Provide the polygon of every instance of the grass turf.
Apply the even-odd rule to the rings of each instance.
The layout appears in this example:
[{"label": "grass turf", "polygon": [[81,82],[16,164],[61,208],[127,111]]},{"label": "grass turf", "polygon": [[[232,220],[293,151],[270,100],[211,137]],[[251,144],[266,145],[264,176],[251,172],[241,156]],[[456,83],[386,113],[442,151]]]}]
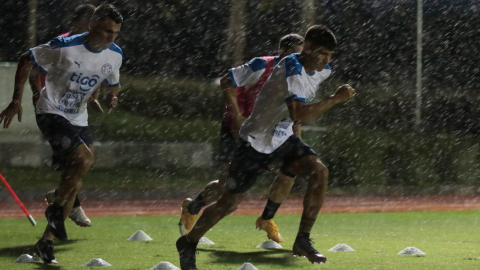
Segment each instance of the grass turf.
[{"label": "grass turf", "polygon": [[[257,216],[229,216],[205,235],[217,244],[213,246],[199,246],[200,252],[197,256],[197,266],[201,269],[237,269],[245,262],[252,262],[259,270],[274,269],[480,269],[480,211],[462,211],[446,212],[433,212],[381,213],[335,214],[323,214],[317,219],[317,224],[312,233],[317,248],[328,256],[326,265],[312,265],[304,258],[296,258],[291,255],[290,249],[293,242],[299,219],[299,215],[283,215],[275,218],[285,239],[282,250],[267,251],[254,248],[266,239],[264,232],[254,230],[254,222]],[[178,217],[163,216],[161,217],[97,217],[92,219],[94,225],[90,228],[77,228],[68,220],[66,224],[71,240],[64,243],[56,242],[55,252],[60,264],[53,266],[45,266],[39,263],[27,264],[16,264],[12,262],[20,255],[29,252],[29,248],[36,242],[46,224],[45,219],[38,219],[38,227],[33,227],[24,219],[0,219],[0,269],[84,269],[83,264],[94,258],[102,258],[113,265],[112,269],[149,269],[161,261],[168,261],[179,266],[178,257],[175,247],[175,242],[179,235],[177,228]],[[143,230],[155,240],[150,242],[132,242],[125,240],[137,230]],[[410,246],[414,246],[425,252],[426,256],[396,255],[400,250]],[[339,243],[346,243],[355,249],[355,252],[328,252],[327,250]]]}]

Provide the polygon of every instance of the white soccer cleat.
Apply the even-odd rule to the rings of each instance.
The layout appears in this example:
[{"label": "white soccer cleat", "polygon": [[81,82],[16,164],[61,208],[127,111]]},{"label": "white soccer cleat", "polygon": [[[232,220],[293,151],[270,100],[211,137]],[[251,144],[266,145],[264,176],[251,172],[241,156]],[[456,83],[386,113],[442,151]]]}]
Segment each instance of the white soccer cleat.
[{"label": "white soccer cleat", "polygon": [[81,227],[90,227],[92,224],[90,220],[86,215],[84,211],[81,206],[74,208],[70,211],[69,218],[76,223],[76,225],[80,226]]}]

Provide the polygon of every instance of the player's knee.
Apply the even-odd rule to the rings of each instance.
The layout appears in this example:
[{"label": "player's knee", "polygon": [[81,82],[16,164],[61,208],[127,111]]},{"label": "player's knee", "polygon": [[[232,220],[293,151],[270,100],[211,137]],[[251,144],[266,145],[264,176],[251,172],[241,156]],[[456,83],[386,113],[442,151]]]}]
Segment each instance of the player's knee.
[{"label": "player's knee", "polygon": [[321,185],[327,185],[328,182],[329,172],[328,168],[320,161],[317,161],[315,165],[310,176],[310,181],[316,184]]}]

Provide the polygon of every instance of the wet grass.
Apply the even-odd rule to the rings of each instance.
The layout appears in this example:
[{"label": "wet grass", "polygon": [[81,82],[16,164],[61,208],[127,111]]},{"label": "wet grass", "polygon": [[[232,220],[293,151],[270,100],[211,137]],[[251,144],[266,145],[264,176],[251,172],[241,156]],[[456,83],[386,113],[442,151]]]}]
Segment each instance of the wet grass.
[{"label": "wet grass", "polygon": [[[443,212],[384,213],[332,214],[321,214],[312,233],[316,247],[328,257],[328,262],[324,265],[312,265],[304,258],[294,258],[291,254],[290,249],[293,243],[299,220],[299,215],[282,215],[275,218],[285,239],[280,250],[258,250],[256,246],[266,240],[265,233],[253,229],[256,216],[231,216],[226,218],[205,235],[216,244],[212,246],[199,246],[198,267],[203,270],[236,270],[245,262],[250,262],[260,270],[275,269],[480,269],[480,211],[465,211]],[[37,220],[38,226],[32,227],[25,219],[0,219],[0,264],[2,269],[84,269],[83,264],[94,258],[102,258],[113,265],[112,269],[149,269],[161,261],[168,261],[179,267],[178,257],[175,248],[175,242],[179,235],[176,224],[178,218],[174,216],[156,217],[93,217],[93,227],[82,229],[73,225],[69,220],[66,224],[71,241],[65,242],[55,242],[56,257],[60,262],[59,266],[47,267],[39,263],[27,264],[14,264],[13,261],[22,254],[31,252],[31,247],[40,235],[46,223],[44,219]],[[143,230],[154,239],[150,242],[132,242],[125,240],[137,230]],[[400,250],[413,246],[425,252],[426,256],[396,255]],[[354,248],[355,252],[329,252],[328,249],[340,243],[345,243]]]}]

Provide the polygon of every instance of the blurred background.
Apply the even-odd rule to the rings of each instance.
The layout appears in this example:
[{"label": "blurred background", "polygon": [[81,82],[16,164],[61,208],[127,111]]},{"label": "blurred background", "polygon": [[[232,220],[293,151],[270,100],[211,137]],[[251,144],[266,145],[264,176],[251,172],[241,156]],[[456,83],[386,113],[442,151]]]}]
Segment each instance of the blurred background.
[{"label": "blurred background", "polygon": [[[96,151],[96,166],[84,182],[84,196],[162,198],[177,198],[186,194],[193,194],[209,181],[217,178],[215,160],[224,105],[217,81],[229,68],[244,63],[254,57],[276,54],[279,38],[288,33],[304,34],[310,24],[326,24],[337,36],[339,47],[332,58],[332,75],[319,89],[317,99],[332,94],[340,84],[350,83],[358,93],[354,100],[328,111],[320,120],[304,125],[303,139],[314,148],[330,170],[330,195],[480,194],[480,152],[478,138],[480,131],[480,71],[480,16],[480,0],[434,1],[392,0],[304,0],[240,0],[230,1],[208,0],[119,0],[108,1],[119,8],[125,20],[116,43],[122,48],[124,57],[121,73],[122,89],[119,108],[110,114],[101,114],[90,111],[89,123],[94,136]],[[2,111],[11,99],[16,61],[20,55],[33,46],[46,42],[69,29],[69,23],[75,7],[84,2],[98,5],[101,1],[59,0],[2,0],[0,14],[0,103]],[[15,189],[27,191],[32,198],[58,184],[59,175],[49,170],[50,149],[38,133],[34,119],[30,90],[26,88],[23,102],[25,118],[22,123],[14,122],[10,130],[0,130],[0,171]],[[265,196],[273,175],[267,172],[260,180],[249,196]],[[301,195],[306,185],[303,179],[298,179],[292,196]]]}]

